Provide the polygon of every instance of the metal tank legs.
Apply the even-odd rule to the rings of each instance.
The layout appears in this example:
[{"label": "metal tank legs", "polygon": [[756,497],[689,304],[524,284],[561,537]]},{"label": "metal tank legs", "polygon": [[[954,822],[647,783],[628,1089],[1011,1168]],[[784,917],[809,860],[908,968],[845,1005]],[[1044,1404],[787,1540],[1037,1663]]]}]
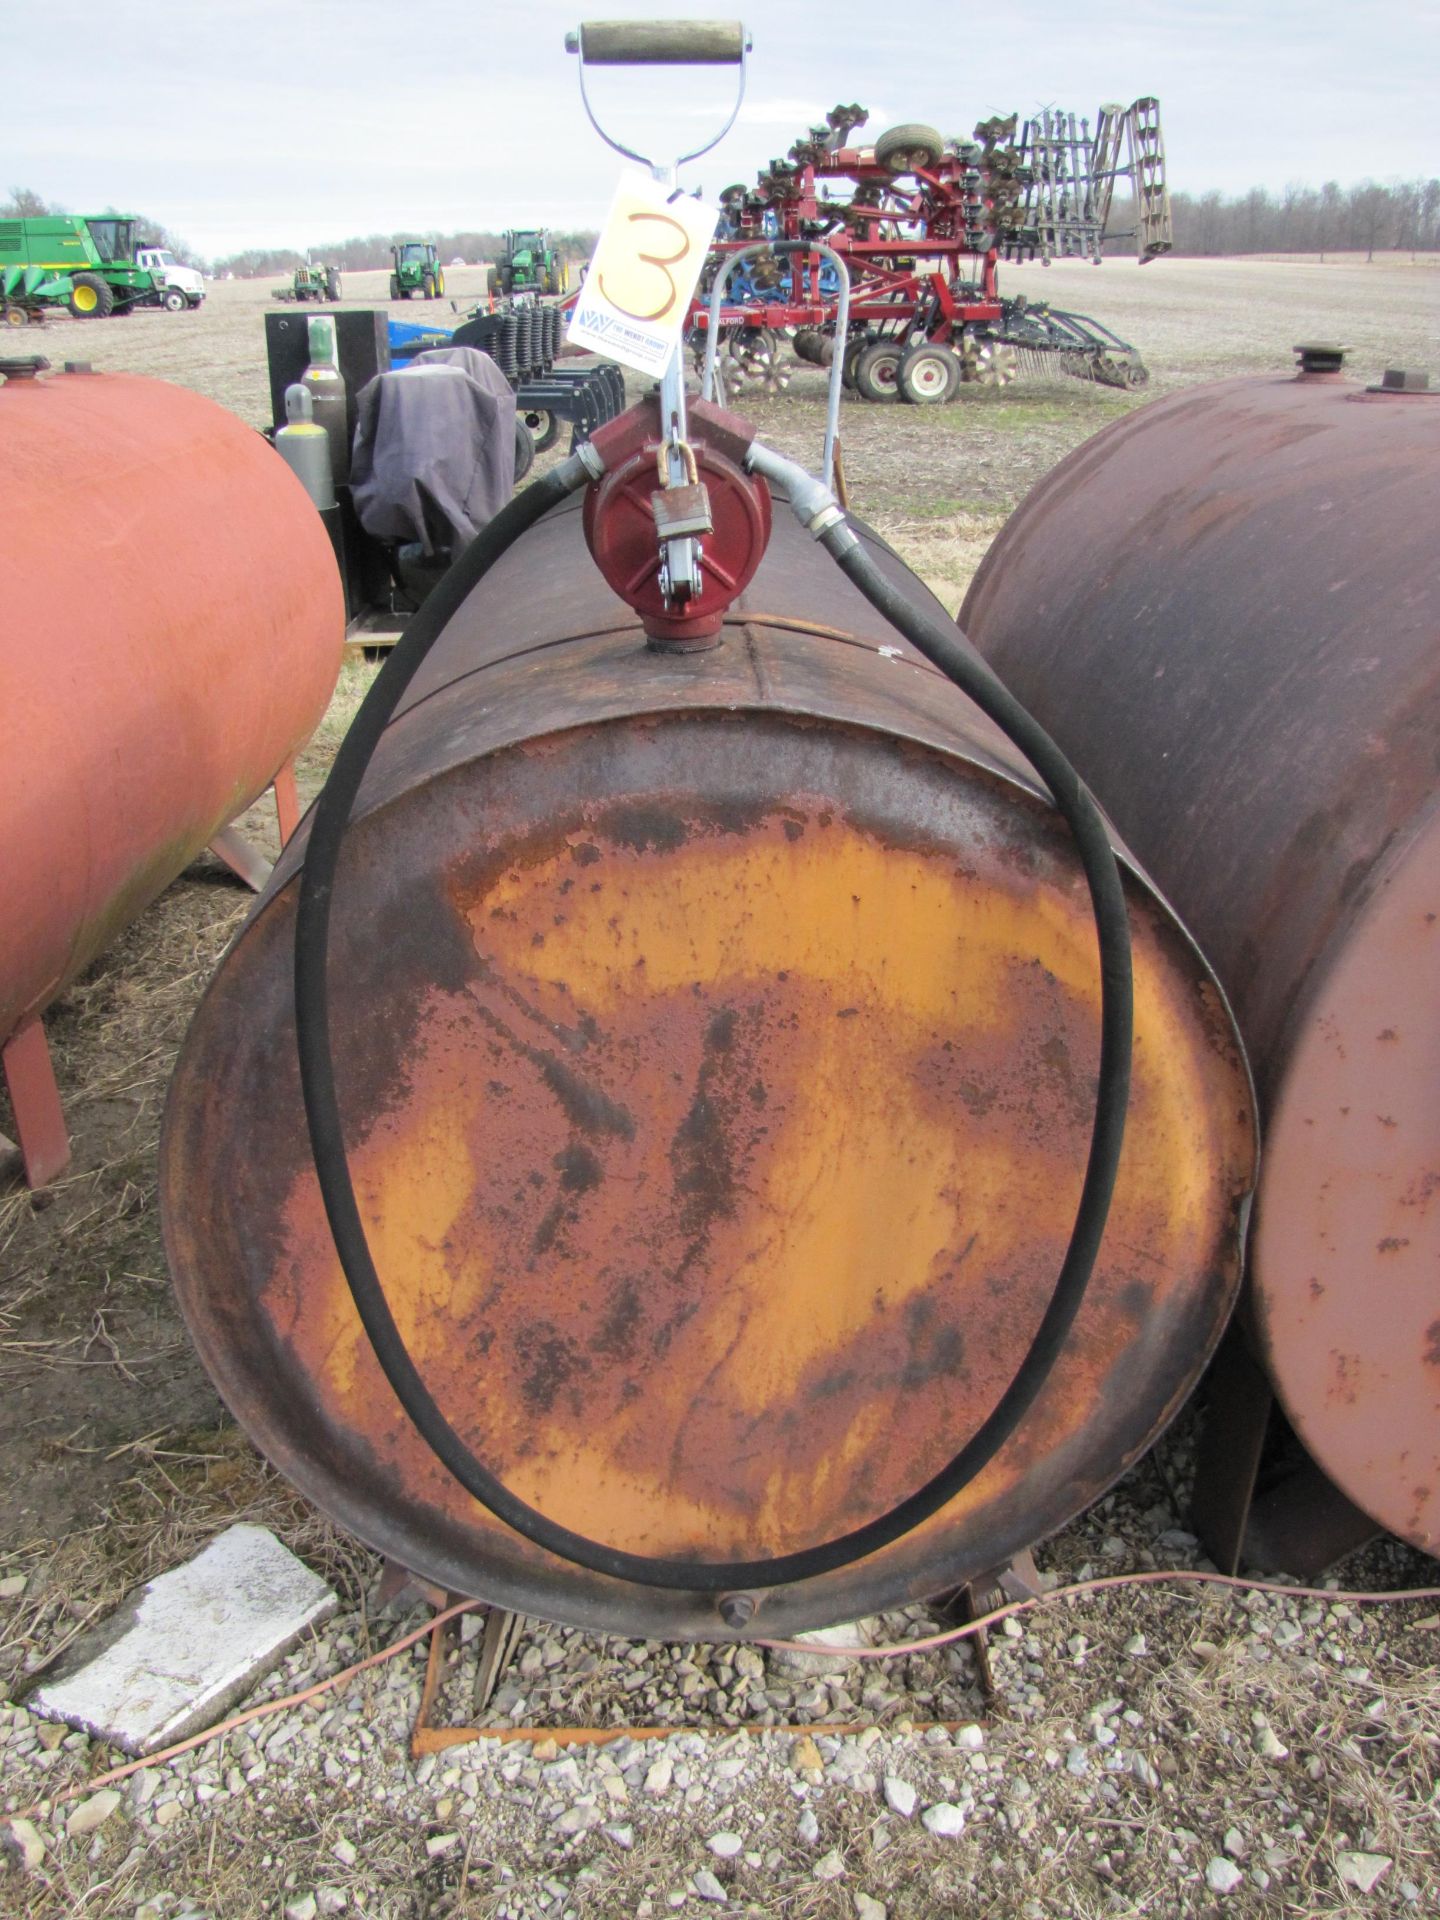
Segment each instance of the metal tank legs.
[{"label": "metal tank legs", "polygon": [[33,1189],[46,1185],[63,1173],[71,1158],[69,1137],[42,1020],[37,1017],[19,1027],[0,1048],[5,1084],[10,1098],[18,1139],[18,1148],[26,1184]]}]

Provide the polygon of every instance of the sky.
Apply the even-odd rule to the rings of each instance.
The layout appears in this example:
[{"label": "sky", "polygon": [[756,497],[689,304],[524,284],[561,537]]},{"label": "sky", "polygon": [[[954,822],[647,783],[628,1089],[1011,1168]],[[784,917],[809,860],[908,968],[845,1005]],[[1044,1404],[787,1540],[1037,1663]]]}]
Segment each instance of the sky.
[{"label": "sky", "polygon": [[[112,205],[156,218],[208,258],[264,246],[306,248],[370,232],[598,226],[622,165],[587,124],[563,34],[579,22],[578,1],[429,0],[408,8],[392,0],[48,0],[11,14],[3,36],[5,110],[0,135],[0,191],[27,186],[79,213]],[[1194,193],[1440,176],[1440,0],[1171,0],[1028,0],[971,10],[947,0],[748,3],[753,45],[741,118],[718,150],[681,175],[711,198],[732,181],[747,181],[836,103],[856,101],[870,110],[866,137],[906,120],[965,137],[982,117],[1057,106],[1092,120],[1100,102],[1159,97],[1171,189]],[[625,145],[667,161],[717,131],[732,104],[734,69],[592,70],[595,108]],[[599,17],[650,17],[666,0],[603,0]],[[668,12],[710,17],[722,6],[676,0]]]}]

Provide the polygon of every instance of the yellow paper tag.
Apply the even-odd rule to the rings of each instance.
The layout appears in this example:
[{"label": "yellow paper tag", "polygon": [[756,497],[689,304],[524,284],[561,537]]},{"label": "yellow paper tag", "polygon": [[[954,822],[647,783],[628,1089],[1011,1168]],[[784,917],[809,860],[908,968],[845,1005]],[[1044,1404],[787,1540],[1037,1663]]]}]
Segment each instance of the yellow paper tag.
[{"label": "yellow paper tag", "polygon": [[626,173],[621,179],[567,330],[568,340],[645,373],[659,376],[675,353],[718,219],[717,212],[685,194],[671,200],[665,185],[640,173]]}]

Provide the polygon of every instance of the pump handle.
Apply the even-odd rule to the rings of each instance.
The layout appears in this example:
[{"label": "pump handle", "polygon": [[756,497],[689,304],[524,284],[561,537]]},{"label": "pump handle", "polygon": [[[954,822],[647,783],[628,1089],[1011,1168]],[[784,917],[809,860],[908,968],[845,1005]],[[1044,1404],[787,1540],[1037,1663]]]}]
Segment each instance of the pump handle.
[{"label": "pump handle", "polygon": [[583,65],[711,65],[740,64],[751,46],[750,37],[739,20],[619,20],[583,22],[577,31],[566,33],[566,51],[579,53]]}]

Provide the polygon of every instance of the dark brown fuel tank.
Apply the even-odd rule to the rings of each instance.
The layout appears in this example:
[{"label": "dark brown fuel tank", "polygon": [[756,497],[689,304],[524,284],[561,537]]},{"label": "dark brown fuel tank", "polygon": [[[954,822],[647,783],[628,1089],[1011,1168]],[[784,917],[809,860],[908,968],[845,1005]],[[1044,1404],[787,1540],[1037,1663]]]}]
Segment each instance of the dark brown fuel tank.
[{"label": "dark brown fuel tank", "polygon": [[[355,1186],[379,1270],[404,1338],[452,1424],[509,1488],[561,1524],[636,1554],[717,1561],[771,1557],[823,1542],[883,1513],[941,1468],[989,1412],[1027,1350],[1059,1269],[1083,1174],[1098,1054],[1098,978],[1088,896],[1069,839],[1023,761],[951,686],[901,643],[788,516],[713,650],[657,653],[590,563],[576,507],[556,512],[509,552],[453,620],[378,747],[340,865],[331,940],[332,1028]],[[161,1185],[172,1274],[201,1355],[237,1416],[280,1468],[342,1524],[435,1583],[545,1617],[655,1637],[728,1637],[714,1599],[584,1572],[513,1535],[448,1477],[401,1413],[358,1324],[321,1211],[298,1093],[290,984],[300,832],[211,986],[184,1048],[168,1106]],[[1251,1092],[1228,1010],[1192,944],[1145,879],[1128,874],[1137,968],[1135,1092],[1120,1181],[1098,1270],[1069,1345],[1028,1420],[979,1479],[918,1531],[854,1566],[764,1593],[750,1632],[809,1627],[934,1592],[1000,1563],[1080,1510],[1138,1456],[1186,1396],[1234,1301],[1254,1150]],[[876,543],[888,573],[924,590]]]},{"label": "dark brown fuel tank", "polygon": [[1432,1552],[1440,1545],[1440,565],[1440,395],[1364,389],[1342,377],[1300,375],[1208,386],[1143,408],[1090,440],[1032,492],[991,549],[960,615],[967,633],[1064,748],[1212,960],[1235,1007],[1260,1089],[1266,1140],[1251,1257],[1255,1333],[1287,1414],[1325,1473],[1373,1519]]}]

